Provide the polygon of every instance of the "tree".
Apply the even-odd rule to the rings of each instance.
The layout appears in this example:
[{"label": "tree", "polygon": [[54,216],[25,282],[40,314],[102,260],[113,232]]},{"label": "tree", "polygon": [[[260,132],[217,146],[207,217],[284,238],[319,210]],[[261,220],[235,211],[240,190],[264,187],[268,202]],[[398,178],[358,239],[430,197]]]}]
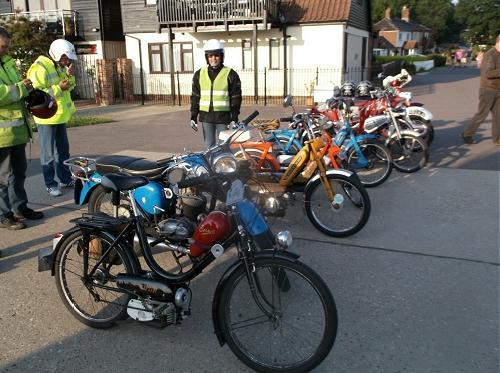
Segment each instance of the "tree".
[{"label": "tree", "polygon": [[495,40],[500,30],[500,5],[498,0],[460,0],[456,8],[456,19],[461,23],[464,38],[472,44],[495,44]]},{"label": "tree", "polygon": [[451,34],[457,31],[454,20],[454,8],[451,0],[372,0],[372,17],[374,22],[381,20],[384,16],[384,11],[389,5],[393,17],[401,17],[401,10],[404,4],[410,8],[410,19],[423,25],[431,29],[433,40],[439,43],[445,40]]},{"label": "tree", "polygon": [[0,26],[4,27],[12,36],[9,54],[20,63],[20,69],[22,76],[25,76],[28,69],[38,56],[43,54],[47,54],[50,44],[53,40],[46,31],[44,25],[39,21],[31,21],[23,17],[1,22]]}]

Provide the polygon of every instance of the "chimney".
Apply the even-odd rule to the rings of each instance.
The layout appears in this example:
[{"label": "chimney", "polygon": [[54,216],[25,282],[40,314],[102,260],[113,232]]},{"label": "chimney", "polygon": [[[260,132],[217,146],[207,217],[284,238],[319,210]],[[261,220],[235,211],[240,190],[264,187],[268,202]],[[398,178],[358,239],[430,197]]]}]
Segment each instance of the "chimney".
[{"label": "chimney", "polygon": [[388,19],[391,19],[391,8],[389,7],[387,7],[384,12],[384,17]]},{"label": "chimney", "polygon": [[407,21],[405,22],[410,22],[410,10],[405,4],[402,8],[402,17],[401,15],[402,20]]}]

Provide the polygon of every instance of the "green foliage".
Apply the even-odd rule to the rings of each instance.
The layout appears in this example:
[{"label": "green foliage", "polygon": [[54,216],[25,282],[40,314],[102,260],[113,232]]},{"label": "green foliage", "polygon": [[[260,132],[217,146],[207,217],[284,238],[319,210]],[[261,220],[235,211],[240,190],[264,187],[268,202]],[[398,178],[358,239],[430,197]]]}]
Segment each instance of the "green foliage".
[{"label": "green foliage", "polygon": [[[114,120],[110,118],[97,116],[82,116],[74,115],[67,124],[67,128],[73,127],[77,127],[105,123],[114,122]],[[34,122],[32,116],[28,117],[28,121],[32,128],[34,132],[37,132],[37,128]]]},{"label": "green foliage", "polygon": [[434,63],[434,66],[437,67],[441,66],[445,66],[446,62],[446,56],[441,55],[437,54],[428,55],[433,59]]},{"label": "green foliage", "polygon": [[462,26],[463,31],[463,37],[471,44],[495,44],[495,40],[500,31],[500,8],[498,0],[460,0],[456,8],[456,18]]},{"label": "green foliage", "polygon": [[457,24],[454,19],[454,7],[451,0],[372,0],[372,17],[374,24],[384,17],[384,12],[387,7],[391,7],[392,12],[392,17],[401,17],[401,10],[404,4],[410,7],[410,19],[432,29],[432,39],[438,43],[444,41],[448,36],[457,32]]},{"label": "green foliage", "polygon": [[39,55],[47,54],[50,44],[54,40],[46,33],[44,25],[39,21],[31,21],[23,17],[19,18],[0,22],[0,26],[1,26],[8,30],[11,35],[11,45],[9,55],[20,62],[20,70],[23,78],[29,68]]}]

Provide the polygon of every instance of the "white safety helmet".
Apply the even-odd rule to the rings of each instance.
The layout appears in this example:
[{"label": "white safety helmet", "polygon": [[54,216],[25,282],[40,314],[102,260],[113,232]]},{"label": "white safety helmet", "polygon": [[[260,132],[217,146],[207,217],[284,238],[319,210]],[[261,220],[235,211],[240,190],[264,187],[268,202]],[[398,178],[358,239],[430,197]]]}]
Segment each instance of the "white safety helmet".
[{"label": "white safety helmet", "polygon": [[62,56],[65,55],[72,60],[77,60],[77,56],[73,44],[66,40],[62,39],[57,39],[51,43],[49,50],[49,55],[54,61],[59,62]]},{"label": "white safety helmet", "polygon": [[205,57],[208,64],[208,54],[217,54],[221,55],[221,62],[223,62],[224,58],[224,44],[218,40],[216,39],[210,39],[205,43],[204,48]]}]

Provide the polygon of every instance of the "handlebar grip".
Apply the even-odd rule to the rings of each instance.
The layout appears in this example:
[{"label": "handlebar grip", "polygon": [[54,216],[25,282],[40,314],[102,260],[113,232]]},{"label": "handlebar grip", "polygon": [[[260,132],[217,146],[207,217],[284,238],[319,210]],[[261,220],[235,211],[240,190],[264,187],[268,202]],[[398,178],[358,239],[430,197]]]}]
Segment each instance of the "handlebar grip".
[{"label": "handlebar grip", "polygon": [[259,113],[257,110],[255,111],[251,114],[242,122],[245,126],[249,124],[247,123],[250,123],[253,119],[259,115]]},{"label": "handlebar grip", "polygon": [[207,175],[204,175],[192,178],[191,178],[178,182],[177,185],[180,189],[185,188],[186,188],[198,185],[203,184],[210,180],[210,179]]},{"label": "handlebar grip", "polygon": [[283,122],[292,122],[293,120],[293,118],[291,117],[283,117],[278,119],[280,120],[278,121]]}]

